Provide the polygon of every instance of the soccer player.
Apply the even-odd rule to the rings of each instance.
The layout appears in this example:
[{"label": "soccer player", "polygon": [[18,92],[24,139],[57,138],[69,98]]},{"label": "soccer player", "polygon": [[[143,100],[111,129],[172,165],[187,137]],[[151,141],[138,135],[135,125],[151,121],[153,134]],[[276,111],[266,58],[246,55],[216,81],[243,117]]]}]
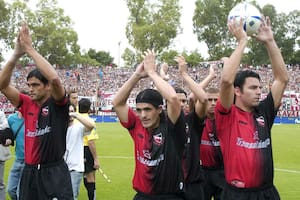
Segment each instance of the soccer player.
[{"label": "soccer player", "polygon": [[[68,126],[69,119],[68,108],[69,103],[65,90],[57,73],[48,61],[44,58],[33,48],[28,26],[24,23],[19,31],[14,51],[10,59],[4,67],[0,75],[0,90],[14,106],[19,108],[24,118],[25,130],[25,165],[22,175],[20,185],[20,200],[62,199],[67,200],[72,200],[73,196],[70,175],[68,168],[63,158],[66,147],[66,133]],[[37,67],[28,74],[27,79],[27,83],[29,90],[29,96],[19,92],[14,86],[10,85],[10,80],[14,68],[17,62],[25,53],[33,59]]]},{"label": "soccer player", "polygon": [[[129,133],[133,140],[135,151],[135,170],[133,180],[133,187],[136,191],[135,200],[183,200],[183,178],[181,164],[181,160],[185,142],[185,130],[183,113],[181,109],[180,102],[173,88],[166,81],[161,78],[155,70],[155,55],[152,51],[148,50],[145,54],[144,60],[136,69],[134,73],[117,92],[113,100],[113,106],[122,125],[128,129]],[[136,100],[136,111],[129,107],[127,103],[130,93],[139,81],[145,77],[149,77],[154,83],[157,89],[146,89],[138,93]],[[163,96],[167,102],[167,117],[165,114],[163,108]]]},{"label": "soccer player", "polygon": [[236,199],[243,200],[249,199],[264,200],[279,200],[280,198],[277,190],[273,184],[274,172],[271,142],[271,129],[285,89],[289,79],[285,64],[280,50],[275,42],[269,17],[266,17],[262,22],[257,35],[252,36],[262,43],[263,43],[267,50],[271,63],[273,75],[273,82],[270,92],[265,99],[260,101],[261,89],[260,76],[256,73],[249,70],[244,70],[238,71],[242,55],[247,45],[248,39],[241,22],[237,26],[235,20],[228,21],[229,31],[233,34],[238,43],[235,49],[229,58],[223,58],[224,66],[221,77],[220,94],[220,98],[217,102],[215,110],[216,125],[217,127],[216,132],[221,145],[224,163],[226,185],[222,195],[222,199],[227,200],[232,200]]},{"label": "soccer player", "polygon": [[223,191],[225,184],[224,170],[223,159],[220,146],[220,143],[217,137],[214,111],[217,100],[219,96],[219,89],[210,87],[205,90],[207,94],[207,103],[202,105],[202,107],[205,117],[205,126],[202,132],[200,150],[201,171],[204,177],[204,180],[202,184],[203,189],[204,193],[204,200],[211,200],[212,198],[215,200],[220,200],[222,191]]},{"label": "soccer player", "polygon": [[[215,73],[213,67],[211,65],[209,74],[202,82],[198,84],[188,75],[186,63],[184,57],[178,55],[175,59],[178,63],[180,75],[182,76],[185,83],[190,89],[192,92],[190,95],[190,103],[189,101],[190,112],[185,116],[186,124],[187,143],[185,149],[183,160],[183,166],[185,177],[185,199],[190,200],[204,199],[204,195],[207,194],[207,190],[203,190],[203,186],[205,181],[206,174],[203,174],[201,168],[200,163],[201,154],[200,147],[201,135],[207,132],[208,128],[210,128],[214,126],[213,120],[208,120],[208,110],[213,113],[213,109],[209,106],[210,110],[206,108],[211,104],[210,102],[212,95],[205,92],[203,88],[207,87],[210,82],[215,78]],[[180,90],[174,90],[178,93],[180,100],[184,98],[183,92],[180,92]],[[182,105],[183,108],[183,102]]]}]

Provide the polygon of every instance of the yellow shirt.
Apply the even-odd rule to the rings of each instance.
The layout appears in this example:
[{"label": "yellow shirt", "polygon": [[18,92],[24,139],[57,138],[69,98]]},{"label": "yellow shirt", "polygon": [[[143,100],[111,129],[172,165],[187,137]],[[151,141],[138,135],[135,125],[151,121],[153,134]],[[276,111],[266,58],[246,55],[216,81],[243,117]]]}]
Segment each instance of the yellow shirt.
[{"label": "yellow shirt", "polygon": [[[83,138],[83,142],[84,146],[88,146],[88,141],[93,140],[95,140],[99,138],[97,132],[96,133],[96,128],[94,128],[89,135],[85,135]],[[89,117],[90,116],[86,113],[85,113],[81,115],[85,116]]]}]

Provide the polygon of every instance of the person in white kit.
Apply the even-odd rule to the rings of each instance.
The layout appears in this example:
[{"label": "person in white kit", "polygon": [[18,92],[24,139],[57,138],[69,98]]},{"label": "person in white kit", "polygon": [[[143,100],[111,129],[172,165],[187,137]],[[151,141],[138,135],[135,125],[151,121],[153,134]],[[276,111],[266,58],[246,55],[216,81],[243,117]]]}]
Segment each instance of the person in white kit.
[{"label": "person in white kit", "polygon": [[69,169],[71,178],[74,200],[77,200],[79,193],[81,180],[83,179],[84,167],[84,157],[83,140],[83,136],[90,134],[92,129],[95,128],[95,122],[90,118],[84,116],[80,114],[80,113],[84,113],[89,112],[82,109],[84,106],[79,103],[79,114],[76,111],[76,106],[72,104],[69,106],[69,110],[70,120],[66,138],[66,151],[64,157]]}]

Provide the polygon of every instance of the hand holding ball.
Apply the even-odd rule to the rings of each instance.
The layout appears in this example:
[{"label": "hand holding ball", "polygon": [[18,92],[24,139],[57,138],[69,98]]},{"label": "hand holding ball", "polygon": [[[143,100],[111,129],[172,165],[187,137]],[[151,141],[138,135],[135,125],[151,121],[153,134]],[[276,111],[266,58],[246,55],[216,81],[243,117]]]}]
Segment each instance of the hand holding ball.
[{"label": "hand holding ball", "polygon": [[257,33],[260,26],[262,22],[262,16],[259,10],[253,5],[249,3],[243,2],[242,2],[233,7],[229,13],[228,18],[228,20],[232,20],[234,17],[237,23],[240,23],[240,18],[243,18],[243,25],[244,29],[248,36],[250,36]]}]

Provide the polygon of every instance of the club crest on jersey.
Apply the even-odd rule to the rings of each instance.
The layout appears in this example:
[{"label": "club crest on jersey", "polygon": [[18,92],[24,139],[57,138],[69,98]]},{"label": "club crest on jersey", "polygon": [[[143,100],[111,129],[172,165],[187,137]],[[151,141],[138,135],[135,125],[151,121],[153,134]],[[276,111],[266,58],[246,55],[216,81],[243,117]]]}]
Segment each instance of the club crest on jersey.
[{"label": "club crest on jersey", "polygon": [[264,127],[265,125],[265,121],[263,116],[259,116],[261,117],[256,118],[256,122],[257,121],[259,125]]},{"label": "club crest on jersey", "polygon": [[162,133],[157,133],[159,134],[153,135],[153,139],[155,144],[159,145],[163,144],[163,138]]},{"label": "club crest on jersey", "polygon": [[42,108],[42,112],[41,112],[43,116],[47,116],[49,113],[49,109],[47,105],[46,107]]}]

